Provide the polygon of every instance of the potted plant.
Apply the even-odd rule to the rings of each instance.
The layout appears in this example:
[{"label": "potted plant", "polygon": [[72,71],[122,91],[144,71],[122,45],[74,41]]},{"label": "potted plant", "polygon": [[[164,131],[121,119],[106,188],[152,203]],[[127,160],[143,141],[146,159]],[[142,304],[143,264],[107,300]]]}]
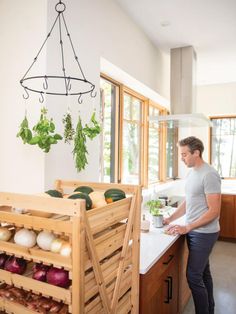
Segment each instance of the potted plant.
[{"label": "potted plant", "polygon": [[154,227],[160,228],[158,227],[163,227],[163,215],[161,209],[162,207],[163,209],[163,204],[161,200],[151,200],[146,203],[146,204],[149,209],[149,212],[152,214],[153,218],[153,223]]}]

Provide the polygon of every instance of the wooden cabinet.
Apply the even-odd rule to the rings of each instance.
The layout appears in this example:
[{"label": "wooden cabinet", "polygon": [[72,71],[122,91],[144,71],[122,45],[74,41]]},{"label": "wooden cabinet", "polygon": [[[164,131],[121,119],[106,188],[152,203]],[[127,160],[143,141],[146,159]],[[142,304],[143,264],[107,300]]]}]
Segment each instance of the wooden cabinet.
[{"label": "wooden cabinet", "polygon": [[227,195],[223,194],[222,197],[221,207],[220,222],[220,229],[221,227],[220,233],[220,237],[224,238],[235,239],[236,239],[236,196],[234,195]]},{"label": "wooden cabinet", "polygon": [[177,240],[146,274],[140,275],[140,314],[174,314],[181,313],[190,296],[190,291],[187,284],[185,272],[186,272],[187,254],[187,248],[184,235]]},{"label": "wooden cabinet", "polygon": [[179,238],[168,250],[160,259],[146,274],[140,275],[140,314],[146,314],[174,314],[178,313],[178,305],[179,283],[179,250],[182,242]]}]

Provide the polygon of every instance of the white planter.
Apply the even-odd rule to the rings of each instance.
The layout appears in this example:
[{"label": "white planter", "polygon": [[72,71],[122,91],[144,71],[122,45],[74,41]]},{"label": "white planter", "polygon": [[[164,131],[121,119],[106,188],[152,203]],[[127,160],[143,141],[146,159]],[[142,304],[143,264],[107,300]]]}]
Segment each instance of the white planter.
[{"label": "white planter", "polygon": [[157,228],[159,228],[163,227],[163,215],[159,215],[157,216],[153,216],[153,226]]}]

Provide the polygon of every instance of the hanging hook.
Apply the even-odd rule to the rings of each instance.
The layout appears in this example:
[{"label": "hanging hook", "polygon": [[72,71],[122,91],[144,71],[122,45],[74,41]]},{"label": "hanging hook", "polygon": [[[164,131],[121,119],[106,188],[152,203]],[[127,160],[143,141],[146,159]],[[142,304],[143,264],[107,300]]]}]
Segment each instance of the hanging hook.
[{"label": "hanging hook", "polygon": [[47,77],[46,74],[44,78],[45,78],[45,82],[43,83],[43,87],[45,90],[49,88],[48,87]]},{"label": "hanging hook", "polygon": [[68,77],[67,82],[67,88],[69,92],[71,89],[70,77]]},{"label": "hanging hook", "polygon": [[95,98],[97,94],[96,90],[94,93],[94,88],[93,88],[90,93],[91,97]]},{"label": "hanging hook", "polygon": [[82,97],[82,94],[79,94],[78,101],[79,104],[82,104],[83,101],[81,97]]},{"label": "hanging hook", "polygon": [[42,103],[44,102],[43,92],[40,92],[40,96],[41,95],[39,99],[39,102]]},{"label": "hanging hook", "polygon": [[24,99],[28,99],[29,98],[29,94],[26,88],[24,86],[24,90],[26,94],[26,97],[23,93],[23,97]]}]

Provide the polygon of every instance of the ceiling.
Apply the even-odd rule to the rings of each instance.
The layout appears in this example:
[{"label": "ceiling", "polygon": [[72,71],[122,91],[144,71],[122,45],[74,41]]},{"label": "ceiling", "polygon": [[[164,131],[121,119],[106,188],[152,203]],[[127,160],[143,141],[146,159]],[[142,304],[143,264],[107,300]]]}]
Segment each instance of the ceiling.
[{"label": "ceiling", "polygon": [[115,0],[140,27],[157,47],[168,54],[171,48],[181,47],[190,45],[194,47],[197,55],[197,84],[216,84],[221,83],[236,82],[236,0]]}]

